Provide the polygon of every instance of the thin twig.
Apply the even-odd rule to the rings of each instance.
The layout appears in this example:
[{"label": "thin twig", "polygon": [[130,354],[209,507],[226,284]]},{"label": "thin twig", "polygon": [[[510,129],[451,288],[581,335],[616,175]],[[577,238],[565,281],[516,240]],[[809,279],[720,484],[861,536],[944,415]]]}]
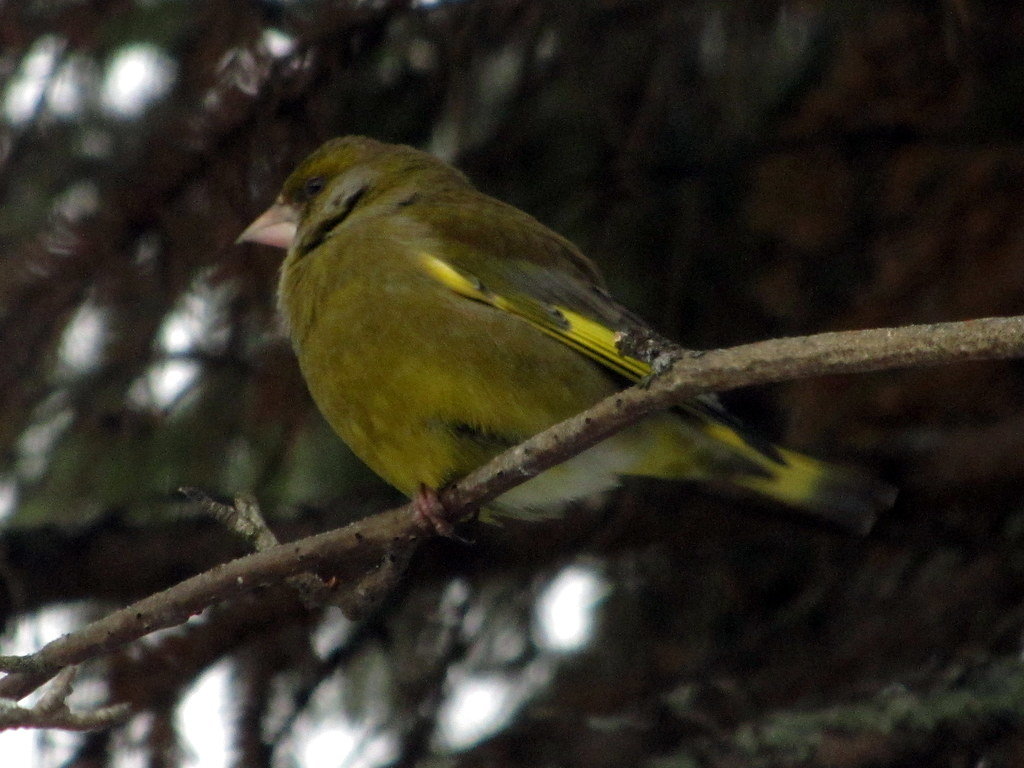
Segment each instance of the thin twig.
[{"label": "thin twig", "polygon": [[0,730],[19,728],[53,728],[80,731],[101,729],[120,724],[130,715],[130,705],[120,704],[85,710],[72,710],[66,702],[73,690],[73,684],[78,671],[75,665],[63,669],[55,676],[49,687],[33,707],[21,707],[14,700],[0,699]]},{"label": "thin twig", "polygon": [[[179,492],[196,504],[229,530],[242,536],[256,552],[264,551],[280,543],[263,516],[256,498],[252,493],[241,494],[235,497],[233,505],[218,501],[204,491],[198,488],[187,486],[179,488]],[[307,572],[288,577],[286,581],[297,592],[305,607],[311,609],[319,608],[331,602],[334,594],[329,586],[314,574]]]}]

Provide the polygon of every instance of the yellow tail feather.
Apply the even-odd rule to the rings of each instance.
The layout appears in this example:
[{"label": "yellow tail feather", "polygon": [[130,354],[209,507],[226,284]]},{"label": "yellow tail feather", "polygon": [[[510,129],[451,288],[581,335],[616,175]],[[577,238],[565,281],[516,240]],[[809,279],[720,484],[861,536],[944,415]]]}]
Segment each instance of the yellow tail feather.
[{"label": "yellow tail feather", "polygon": [[651,449],[628,473],[670,479],[700,479],[745,489],[803,511],[832,525],[861,534],[869,531],[879,513],[891,507],[895,499],[896,489],[859,470],[826,463],[791,450],[768,444],[759,444],[728,424],[715,420],[711,414],[692,412],[678,415],[671,420],[673,429],[665,430],[668,420],[661,421],[657,439],[650,442]]}]

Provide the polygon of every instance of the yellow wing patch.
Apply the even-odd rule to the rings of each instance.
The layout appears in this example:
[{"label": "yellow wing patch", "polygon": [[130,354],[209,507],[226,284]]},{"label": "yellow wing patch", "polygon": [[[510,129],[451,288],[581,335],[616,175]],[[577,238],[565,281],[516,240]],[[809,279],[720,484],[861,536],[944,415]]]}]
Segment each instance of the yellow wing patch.
[{"label": "yellow wing patch", "polygon": [[650,366],[644,362],[620,353],[616,345],[617,332],[598,322],[563,306],[545,303],[524,295],[506,296],[491,291],[479,280],[465,275],[441,259],[427,252],[420,252],[421,265],[427,274],[456,293],[520,317],[544,333],[575,349],[619,374],[636,381],[650,374]]}]

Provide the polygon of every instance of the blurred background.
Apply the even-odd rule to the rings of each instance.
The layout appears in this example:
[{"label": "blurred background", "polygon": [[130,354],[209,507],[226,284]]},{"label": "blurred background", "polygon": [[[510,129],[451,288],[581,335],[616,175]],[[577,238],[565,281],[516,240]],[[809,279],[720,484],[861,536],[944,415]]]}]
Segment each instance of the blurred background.
[{"label": "blurred background", "polygon": [[[1024,313],[1024,7],[994,1],[634,0],[336,0],[131,0],[43,2],[0,2],[0,591],[1,651],[25,653],[95,617],[246,551],[244,545],[175,492],[185,484],[228,496],[254,491],[282,540],[338,526],[400,501],[349,454],[313,409],[273,309],[279,251],[231,243],[270,202],[288,171],[323,139],[352,132],[418,145],[458,165],[484,190],[525,209],[577,243],[603,269],[617,297],[685,346],[708,349],[783,335]],[[3,732],[0,753],[19,766],[588,766],[1018,766],[1024,763],[1024,382],[1019,361],[806,381],[729,394],[728,406],[769,437],[822,457],[865,467],[902,488],[898,504],[864,540],[813,527],[761,501],[724,497],[706,488],[632,481],[604,505],[584,505],[559,522],[465,529],[473,544],[433,541],[418,554],[402,588],[369,616],[350,622],[335,609],[308,611],[284,589],[217,608],[83,669],[73,702],[130,701],[136,713],[126,726],[97,734]]]}]

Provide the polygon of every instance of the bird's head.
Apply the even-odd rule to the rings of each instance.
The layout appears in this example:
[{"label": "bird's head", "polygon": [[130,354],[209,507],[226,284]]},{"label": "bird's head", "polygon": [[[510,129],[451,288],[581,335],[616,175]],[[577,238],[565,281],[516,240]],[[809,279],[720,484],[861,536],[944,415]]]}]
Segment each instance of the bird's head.
[{"label": "bird's head", "polygon": [[325,233],[334,231],[355,213],[373,206],[382,212],[409,204],[425,195],[431,195],[453,187],[465,187],[468,183],[460,173],[431,155],[407,146],[386,144],[364,137],[350,136],[329,140],[306,158],[286,180],[275,203],[252,223],[239,237],[237,242],[254,242],[287,249],[297,242],[318,242]]}]

